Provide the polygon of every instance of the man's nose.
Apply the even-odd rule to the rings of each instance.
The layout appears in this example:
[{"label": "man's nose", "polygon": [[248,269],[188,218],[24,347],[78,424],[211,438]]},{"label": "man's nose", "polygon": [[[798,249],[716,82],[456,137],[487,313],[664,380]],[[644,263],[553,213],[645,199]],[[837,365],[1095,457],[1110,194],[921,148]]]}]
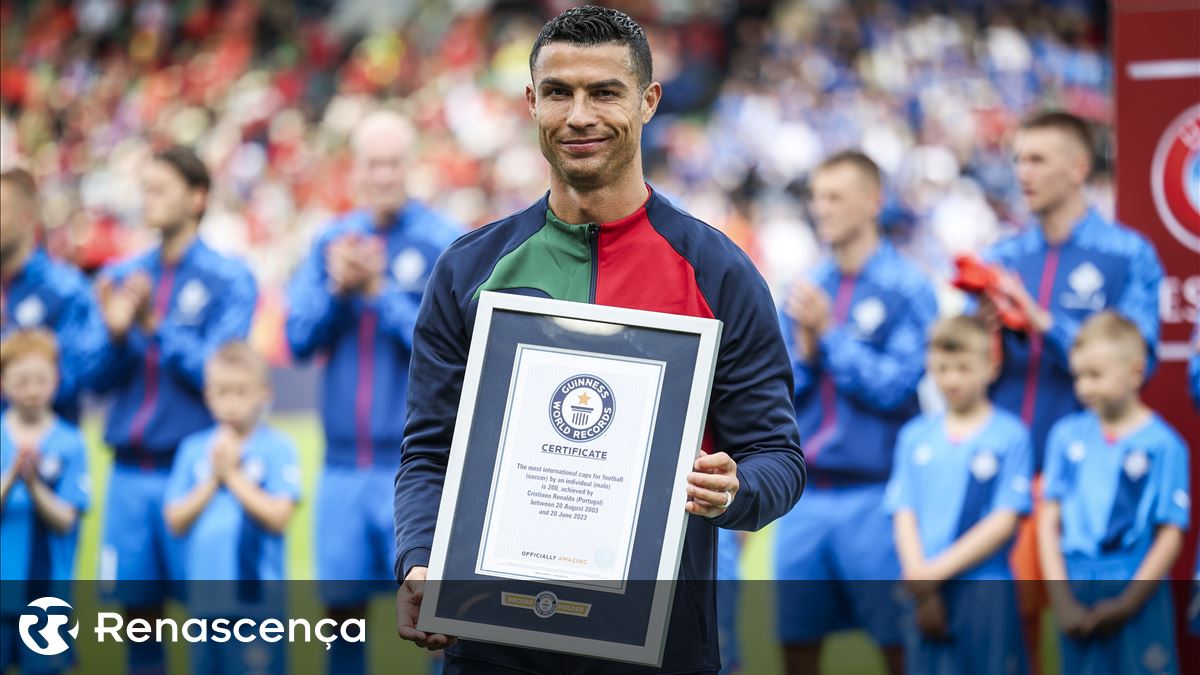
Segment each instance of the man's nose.
[{"label": "man's nose", "polygon": [[589,96],[586,91],[581,91],[574,96],[567,119],[568,126],[575,128],[584,128],[593,126],[598,122]]}]

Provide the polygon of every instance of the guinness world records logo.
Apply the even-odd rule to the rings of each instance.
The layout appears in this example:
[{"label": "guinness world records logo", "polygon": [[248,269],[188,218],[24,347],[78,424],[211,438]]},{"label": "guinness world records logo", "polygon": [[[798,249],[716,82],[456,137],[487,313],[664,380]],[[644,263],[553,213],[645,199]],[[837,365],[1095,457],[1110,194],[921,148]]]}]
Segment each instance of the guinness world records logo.
[{"label": "guinness world records logo", "polygon": [[550,400],[549,415],[551,423],[559,435],[568,440],[578,442],[590,441],[602,435],[610,426],[615,412],[615,399],[611,389],[605,381],[593,375],[581,374],[570,377],[555,388]]}]

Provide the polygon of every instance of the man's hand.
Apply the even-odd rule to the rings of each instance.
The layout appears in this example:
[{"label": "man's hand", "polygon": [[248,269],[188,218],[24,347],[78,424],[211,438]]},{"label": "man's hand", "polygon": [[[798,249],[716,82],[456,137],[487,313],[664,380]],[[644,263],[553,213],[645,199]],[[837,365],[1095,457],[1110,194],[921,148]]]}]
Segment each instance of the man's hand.
[{"label": "man's hand", "polygon": [[824,290],[806,280],[800,279],[794,284],[785,307],[785,311],[796,323],[813,337],[818,338],[822,337],[831,327],[831,300]]},{"label": "man's hand", "polygon": [[686,506],[688,513],[708,517],[714,517],[723,513],[732,503],[740,486],[736,473],[736,463],[726,452],[720,452],[713,454],[700,456],[695,460],[692,472],[687,475],[687,493],[690,499]]},{"label": "man's hand", "polygon": [[365,296],[374,297],[382,290],[386,267],[386,250],[382,240],[378,237],[364,237],[358,241],[356,261],[360,269],[358,271],[363,277],[362,291]]},{"label": "man's hand", "polygon": [[940,594],[932,593],[918,599],[915,614],[915,619],[918,629],[927,639],[936,640],[943,640],[948,638],[948,614],[943,600]]},{"label": "man's hand", "polygon": [[363,281],[357,271],[358,267],[354,260],[357,250],[356,238],[352,236],[343,236],[331,242],[326,248],[325,255],[326,272],[332,284],[334,294],[343,295],[356,291]]},{"label": "man's hand", "polygon": [[13,468],[15,475],[21,479],[28,485],[35,481],[40,479],[37,470],[40,460],[40,456],[37,450],[31,447],[26,446],[19,449],[17,456],[14,461]]},{"label": "man's hand", "polygon": [[439,634],[428,634],[416,628],[427,575],[427,567],[413,567],[398,590],[396,611],[398,636],[404,640],[411,641],[419,647],[433,651],[440,650],[455,644],[457,638]]},{"label": "man's hand", "polygon": [[122,340],[139,315],[147,310],[151,293],[151,281],[145,273],[140,271],[132,274],[119,284],[110,278],[102,277],[97,283],[96,289],[102,315],[106,328],[113,339]]},{"label": "man's hand", "polygon": [[1004,293],[1013,300],[1029,320],[1030,331],[1038,335],[1043,334],[1051,328],[1053,321],[1051,314],[1040,306],[1030,294],[1019,277],[1011,272],[1006,272],[1001,279],[1001,287]]}]

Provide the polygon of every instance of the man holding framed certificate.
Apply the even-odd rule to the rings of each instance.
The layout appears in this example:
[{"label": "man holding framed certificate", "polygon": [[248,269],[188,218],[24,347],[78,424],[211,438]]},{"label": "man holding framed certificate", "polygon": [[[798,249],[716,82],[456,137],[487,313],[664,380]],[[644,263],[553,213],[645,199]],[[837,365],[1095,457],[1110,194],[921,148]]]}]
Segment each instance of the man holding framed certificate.
[{"label": "man holding framed certificate", "polygon": [[[546,23],[534,45],[526,97],[551,174],[549,195],[518,214],[470,233],[447,249],[432,273],[416,326],[404,448],[395,488],[399,635],[429,649],[448,647],[445,672],[638,672],[638,667],[595,657],[649,664],[658,672],[716,672],[715,552],[717,528],[757,530],[790,510],[804,489],[805,471],[791,400],[792,374],[768,289],[748,258],[727,237],[676,208],[643,181],[640,132],[656,111],[662,87],[651,79],[651,59],[644,32],[631,18],[615,10],[580,6]],[[431,565],[442,574],[438,601],[454,598],[452,583],[503,578],[493,603],[486,591],[462,602],[452,617],[422,603],[431,600],[424,583]],[[669,624],[654,656],[622,651],[625,624],[647,627],[641,609]],[[438,625],[465,617],[501,631],[463,641],[417,628]],[[598,545],[588,548],[577,538],[577,522],[593,522]],[[679,452],[693,436],[701,441],[698,459]],[[531,643],[529,621],[556,639]],[[665,554],[673,545],[670,513],[677,515],[680,550]],[[655,484],[656,476],[679,476],[680,481]],[[674,591],[661,608],[662,587]],[[645,595],[630,585],[648,581]]]}]

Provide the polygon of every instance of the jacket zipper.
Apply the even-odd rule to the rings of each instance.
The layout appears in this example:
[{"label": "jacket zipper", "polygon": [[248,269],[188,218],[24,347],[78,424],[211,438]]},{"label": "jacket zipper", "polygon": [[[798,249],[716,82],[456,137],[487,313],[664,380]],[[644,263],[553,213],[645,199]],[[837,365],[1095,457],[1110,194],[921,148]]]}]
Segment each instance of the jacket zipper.
[{"label": "jacket zipper", "polygon": [[595,304],[596,300],[596,292],[598,272],[598,235],[600,227],[595,223],[589,223],[587,226],[587,233],[591,255],[591,272],[589,294],[589,304]]}]

